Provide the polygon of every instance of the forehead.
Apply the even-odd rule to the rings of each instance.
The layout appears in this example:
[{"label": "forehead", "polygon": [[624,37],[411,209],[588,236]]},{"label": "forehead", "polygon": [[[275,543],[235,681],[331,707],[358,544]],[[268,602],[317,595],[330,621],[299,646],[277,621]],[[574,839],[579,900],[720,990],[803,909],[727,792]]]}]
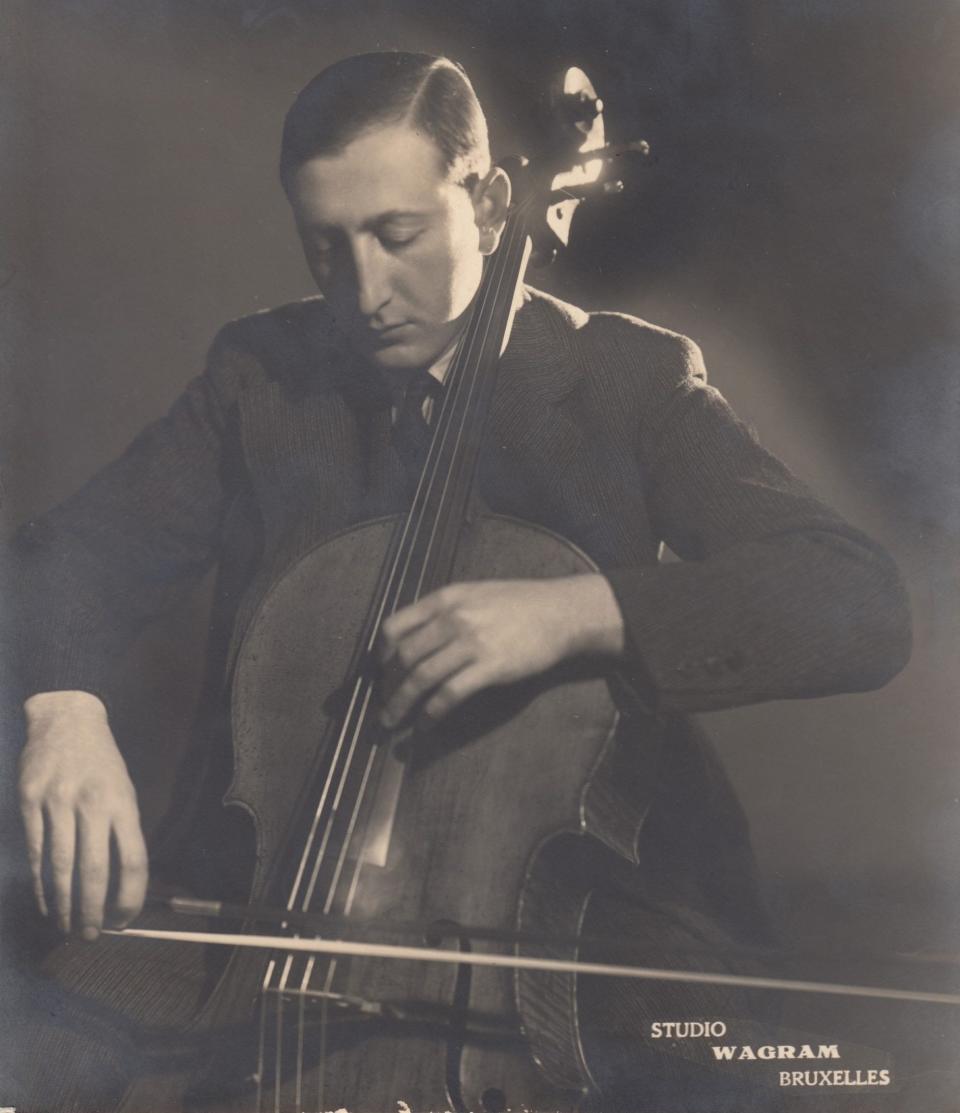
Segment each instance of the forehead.
[{"label": "forehead", "polygon": [[297,169],[290,183],[290,199],[300,223],[346,227],[359,226],[388,212],[433,212],[441,210],[449,204],[451,190],[458,188],[451,184],[439,150],[431,138],[403,123],[369,129],[360,134],[338,154],[313,158]]}]

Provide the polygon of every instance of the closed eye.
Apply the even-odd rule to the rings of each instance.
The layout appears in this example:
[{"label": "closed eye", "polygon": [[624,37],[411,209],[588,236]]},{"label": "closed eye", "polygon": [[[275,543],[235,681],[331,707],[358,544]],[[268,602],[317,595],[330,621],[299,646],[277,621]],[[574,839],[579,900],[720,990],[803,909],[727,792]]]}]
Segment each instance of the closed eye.
[{"label": "closed eye", "polygon": [[378,238],[383,245],[388,248],[397,248],[406,246],[416,241],[422,234],[422,230],[418,230],[411,233],[394,233],[380,232]]}]

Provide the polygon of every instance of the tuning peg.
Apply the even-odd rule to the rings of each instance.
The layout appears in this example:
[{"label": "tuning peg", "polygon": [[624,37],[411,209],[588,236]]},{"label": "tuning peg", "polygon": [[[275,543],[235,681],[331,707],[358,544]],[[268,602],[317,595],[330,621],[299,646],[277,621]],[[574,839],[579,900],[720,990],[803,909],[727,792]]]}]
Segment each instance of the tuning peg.
[{"label": "tuning peg", "polygon": [[651,151],[650,144],[645,140],[641,139],[639,140],[631,141],[621,145],[617,148],[616,153],[638,153],[645,157],[649,155]]},{"label": "tuning peg", "polygon": [[579,151],[575,161],[581,165],[598,160],[609,161],[624,154],[637,154],[645,158],[650,157],[651,149],[648,141],[641,139],[618,144],[612,144],[589,150]]}]

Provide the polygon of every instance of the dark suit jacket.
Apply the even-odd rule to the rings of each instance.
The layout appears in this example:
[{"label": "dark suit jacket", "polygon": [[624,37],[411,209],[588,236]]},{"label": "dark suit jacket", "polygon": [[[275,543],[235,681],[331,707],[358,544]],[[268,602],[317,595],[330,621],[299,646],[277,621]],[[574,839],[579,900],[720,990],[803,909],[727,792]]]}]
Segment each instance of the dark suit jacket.
[{"label": "dark suit jacket", "polygon": [[[669,726],[649,823],[652,872],[686,873],[694,887],[709,885],[724,847],[732,848],[729,869],[746,868],[746,833],[742,815],[710,750],[684,723],[683,714],[762,701],[863,689],[882,684],[902,666],[909,649],[909,621],[900,577],[886,553],[820,502],[758,443],[706,381],[698,348],[685,338],[622,314],[585,313],[531,289],[519,313],[501,370],[480,473],[480,490],[490,508],[543,523],[579,544],[609,577],[625,618],[629,650],[620,672],[637,703]],[[206,707],[221,708],[233,653],[257,603],[277,576],[319,539],[354,522],[402,508],[404,483],[390,435],[389,396],[375,372],[356,363],[338,338],[322,299],[315,298],[236,321],[219,332],[204,373],[190,384],[167,416],[146,429],[125,453],[59,508],[24,527],[17,541],[26,618],[18,630],[23,690],[88,689],[110,701],[110,664],[143,625],[219,563]],[[683,559],[659,564],[661,541]]]}]

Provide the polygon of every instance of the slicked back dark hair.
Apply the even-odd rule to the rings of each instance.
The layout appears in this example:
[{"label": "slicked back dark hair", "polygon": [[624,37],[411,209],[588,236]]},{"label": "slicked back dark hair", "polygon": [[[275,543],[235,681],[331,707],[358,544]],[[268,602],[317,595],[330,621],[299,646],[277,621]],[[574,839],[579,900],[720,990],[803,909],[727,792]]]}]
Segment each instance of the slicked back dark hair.
[{"label": "slicked back dark hair", "polygon": [[351,141],[370,128],[404,122],[433,138],[451,180],[470,189],[490,168],[490,157],[486,120],[471,83],[461,66],[447,58],[407,52],[376,52],[347,57],[323,70],[300,92],[286,115],[281,148],[280,179],[287,192],[295,170],[312,158],[339,154]]}]

